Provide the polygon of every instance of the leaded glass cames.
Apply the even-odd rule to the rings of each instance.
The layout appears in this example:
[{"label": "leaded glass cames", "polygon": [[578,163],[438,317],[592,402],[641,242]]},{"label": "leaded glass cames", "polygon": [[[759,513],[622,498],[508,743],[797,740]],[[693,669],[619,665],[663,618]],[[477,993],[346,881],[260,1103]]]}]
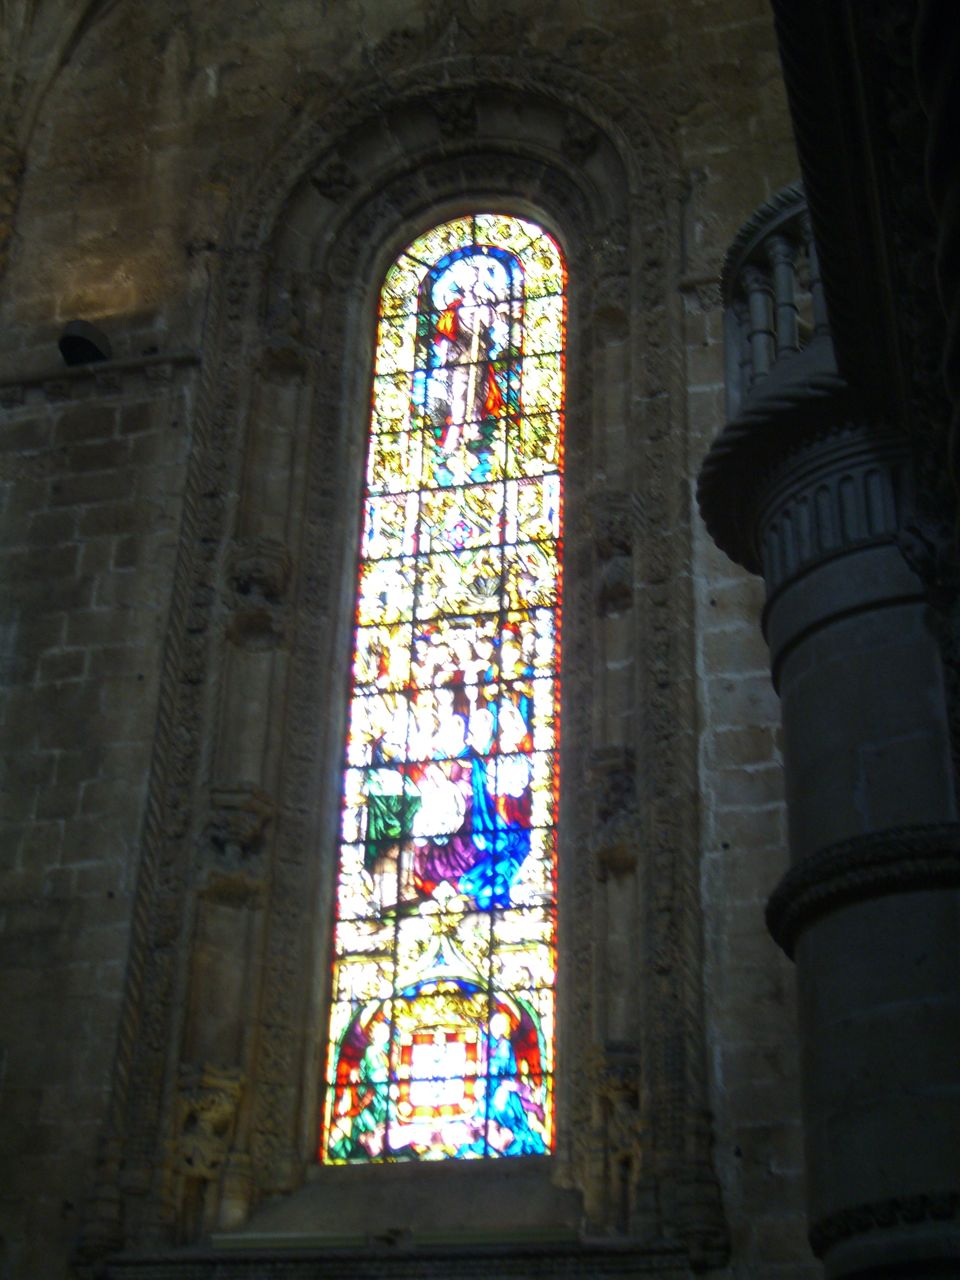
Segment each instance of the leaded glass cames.
[{"label": "leaded glass cames", "polygon": [[541,1155],[552,1149],[556,946],[555,890],[564,373],[565,269],[556,241],[528,220],[480,213],[445,223],[417,239],[390,268],[381,293],[361,543],[350,712],[343,790],[333,983],[321,1158],[330,1163]]}]

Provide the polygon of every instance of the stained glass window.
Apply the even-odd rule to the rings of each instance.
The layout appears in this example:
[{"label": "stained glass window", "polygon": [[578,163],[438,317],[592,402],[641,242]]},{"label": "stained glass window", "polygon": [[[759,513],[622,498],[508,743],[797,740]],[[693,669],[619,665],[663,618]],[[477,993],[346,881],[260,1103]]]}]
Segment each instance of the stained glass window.
[{"label": "stained glass window", "polygon": [[552,1150],[556,949],[556,849],[565,297],[565,266],[557,242],[532,222],[497,214],[479,214],[444,223],[415,240],[389,270],[382,289],[365,488],[348,736],[344,774],[331,1011],[321,1158],[330,1163],[537,1155]]}]

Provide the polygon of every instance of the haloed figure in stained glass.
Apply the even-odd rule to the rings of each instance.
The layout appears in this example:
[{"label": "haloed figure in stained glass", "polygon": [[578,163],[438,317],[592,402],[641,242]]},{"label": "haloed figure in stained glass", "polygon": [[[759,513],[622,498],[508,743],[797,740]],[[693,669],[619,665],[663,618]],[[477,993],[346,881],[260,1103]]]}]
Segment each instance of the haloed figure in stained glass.
[{"label": "haloed figure in stained glass", "polygon": [[434,329],[434,349],[437,368],[428,379],[427,411],[432,423],[438,456],[455,459],[462,438],[467,450],[468,473],[458,476],[440,461],[437,471],[450,482],[489,479],[491,468],[489,452],[493,425],[506,409],[501,370],[496,369],[496,358],[503,353],[510,336],[510,277],[504,262],[484,254],[455,259],[432,285],[432,302],[439,308]]},{"label": "haloed figure in stained glass", "polygon": [[366,489],[340,856],[333,992],[321,1158],[331,1163],[537,1155],[552,1149],[556,912],[555,894],[564,302],[564,265],[556,243],[535,224],[504,215],[480,214],[440,225],[415,241],[390,269],[382,293]]}]

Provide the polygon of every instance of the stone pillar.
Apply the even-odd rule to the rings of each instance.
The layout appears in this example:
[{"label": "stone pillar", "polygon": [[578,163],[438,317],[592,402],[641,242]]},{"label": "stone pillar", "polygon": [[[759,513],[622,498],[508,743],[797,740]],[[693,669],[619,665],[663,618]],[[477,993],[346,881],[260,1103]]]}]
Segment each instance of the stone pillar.
[{"label": "stone pillar", "polygon": [[797,965],[811,1244],[830,1280],[885,1276],[918,1279],[960,1272],[960,837],[941,659],[923,583],[904,556],[898,538],[912,510],[911,458],[906,441],[862,421],[833,365],[829,339],[823,338],[777,367],[715,442],[701,473],[698,499],[716,543],[747,569],[764,574],[768,596],[763,621],[782,710],[792,866],[768,903],[767,925]]}]

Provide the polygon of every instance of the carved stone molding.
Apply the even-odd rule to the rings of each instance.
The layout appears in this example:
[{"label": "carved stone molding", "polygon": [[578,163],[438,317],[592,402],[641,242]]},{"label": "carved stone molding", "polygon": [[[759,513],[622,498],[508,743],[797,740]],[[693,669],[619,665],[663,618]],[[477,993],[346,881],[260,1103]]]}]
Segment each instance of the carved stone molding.
[{"label": "carved stone molding", "polygon": [[812,1251],[821,1258],[836,1244],[856,1236],[901,1226],[913,1226],[925,1223],[939,1223],[955,1220],[960,1216],[960,1192],[952,1189],[938,1192],[897,1197],[853,1206],[819,1220],[810,1226],[809,1239]]},{"label": "carved stone molding", "polygon": [[924,889],[954,888],[960,886],[960,826],[954,824],[895,828],[872,833],[833,845],[806,857],[788,871],[767,902],[766,919],[770,934],[791,958],[799,935],[810,923],[829,910],[881,895]]},{"label": "carved stone molding", "polygon": [[752,572],[761,573],[761,560],[757,543],[756,508],[760,485],[787,457],[816,440],[846,427],[854,418],[849,389],[836,372],[829,338],[814,341],[790,360],[777,365],[739,413],[716,438],[701,467],[696,491],[699,509],[712,538],[726,554]]},{"label": "carved stone molding", "polygon": [[[605,940],[594,933],[597,858],[612,875],[634,858],[657,893],[644,898],[635,929],[659,961],[638,1019],[646,1045],[644,1086],[638,1103],[648,1146],[684,1186],[711,1177],[700,958],[698,823],[695,803],[679,805],[697,768],[694,735],[676,730],[697,719],[687,654],[693,617],[689,533],[676,507],[685,465],[683,434],[672,429],[670,402],[680,383],[663,329],[675,222],[668,214],[668,174],[678,167],[669,130],[629,74],[611,69],[607,52],[586,41],[558,58],[539,52],[478,54],[459,37],[440,57],[401,41],[374,53],[378,75],[304,111],[235,205],[217,262],[168,639],[111,1116],[140,1195],[125,1197],[130,1237],[161,1216],[163,1145],[171,1129],[168,1045],[177,1041],[184,996],[176,946],[190,909],[191,828],[209,757],[211,689],[220,673],[225,605],[227,639],[243,644],[275,644],[280,611],[271,601],[279,565],[253,557],[249,599],[239,602],[227,543],[247,434],[259,429],[244,412],[264,341],[263,279],[283,254],[286,223],[314,228],[316,264],[310,283],[311,347],[323,356],[308,369],[310,410],[295,421],[303,464],[291,481],[304,516],[289,544],[296,559],[295,594],[282,587],[291,643],[272,704],[280,750],[274,823],[236,787],[214,806],[216,840],[241,865],[259,841],[264,874],[263,947],[256,960],[255,1051],[244,1108],[253,1176],[262,1197],[295,1190],[316,1150],[316,957],[327,941],[336,827],[335,772],[340,756],[356,514],[366,373],[352,359],[359,324],[352,299],[375,282],[385,245],[439,208],[494,198],[535,210],[564,230],[573,259],[587,263],[571,314],[571,398],[567,438],[571,527],[586,508],[584,476],[595,474],[605,421],[593,412],[594,332],[590,322],[604,279],[617,280],[626,348],[643,350],[643,391],[655,396],[661,435],[645,457],[641,479],[644,519],[650,530],[683,530],[652,549],[631,550],[658,586],[641,618],[631,613],[632,645],[650,655],[644,734],[636,744],[636,821],[652,838],[626,840],[613,782],[603,812],[612,823],[607,851],[592,858],[588,836],[597,816],[587,795],[564,782],[560,898],[569,913],[562,956],[566,1067],[558,1081],[557,1176],[582,1190],[591,1175],[574,1142],[594,1103],[576,1087],[594,1013],[596,966]],[[598,655],[593,639],[592,546],[568,539],[564,625],[565,779],[583,776]],[[697,1250],[702,1225],[682,1219],[651,1183],[648,1240],[672,1238],[676,1245],[635,1247],[622,1271],[671,1270]],[[476,102],[477,137],[445,138],[432,104],[439,79]],[[558,143],[572,114],[597,129],[597,164],[576,166]],[[390,153],[404,112],[411,112],[421,141],[400,170],[368,159]],[[543,136],[500,137],[510,102],[537,106],[523,115]],[[601,541],[622,561],[624,536],[613,523]],[[599,1275],[621,1262],[590,1257],[580,1274]],[[623,271],[639,243],[644,245],[643,271]],[[717,1195],[701,1219],[723,1226]],[[592,248],[610,235],[599,271]]]},{"label": "carved stone molding", "polygon": [[701,513],[713,538],[729,556],[752,572],[763,574],[770,594],[817,560],[844,550],[895,539],[902,520],[912,511],[914,484],[908,440],[883,425],[870,426],[853,414],[848,391],[833,372],[818,374],[807,358],[815,343],[788,365],[789,380],[772,373],[768,388],[719,434],[701,469],[697,489]]}]

